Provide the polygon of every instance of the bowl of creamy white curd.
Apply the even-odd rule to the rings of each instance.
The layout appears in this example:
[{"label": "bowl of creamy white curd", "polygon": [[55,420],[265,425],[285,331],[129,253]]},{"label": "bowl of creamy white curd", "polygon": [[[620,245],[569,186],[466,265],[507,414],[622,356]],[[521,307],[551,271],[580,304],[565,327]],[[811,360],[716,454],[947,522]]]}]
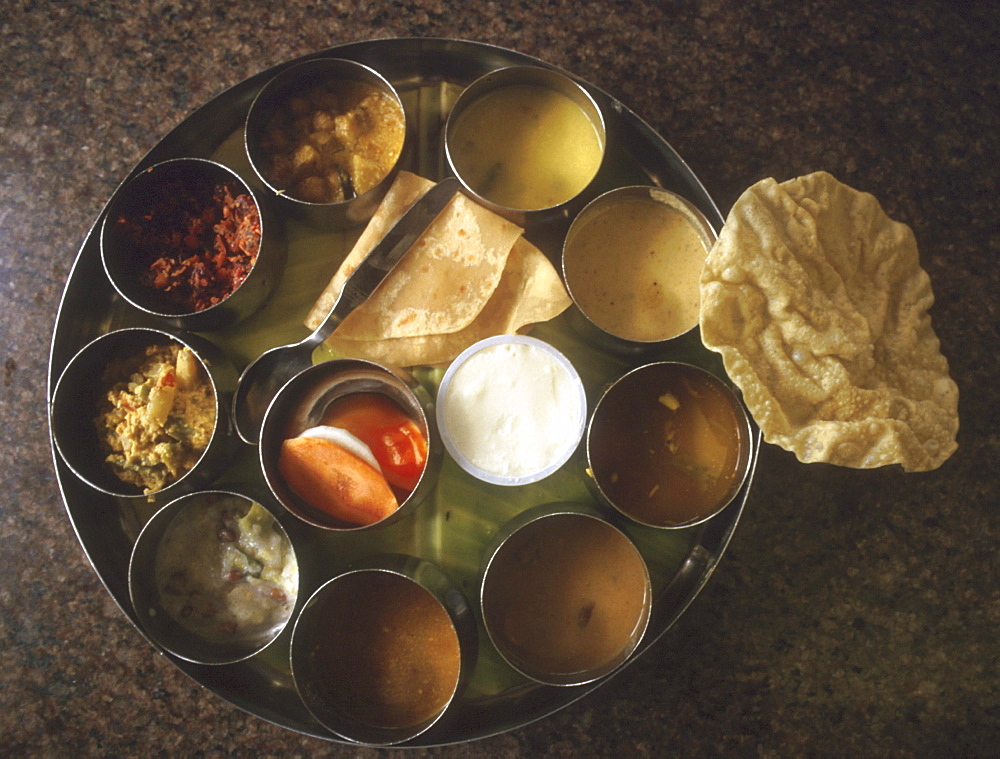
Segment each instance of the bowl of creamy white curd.
[{"label": "bowl of creamy white curd", "polygon": [[436,412],[439,431],[446,450],[466,472],[488,483],[509,486],[530,484],[551,475],[566,463],[579,445],[586,424],[587,406],[585,390],[576,369],[562,353],[544,341],[524,335],[502,335],[479,341],[460,354],[448,368],[439,387]]}]

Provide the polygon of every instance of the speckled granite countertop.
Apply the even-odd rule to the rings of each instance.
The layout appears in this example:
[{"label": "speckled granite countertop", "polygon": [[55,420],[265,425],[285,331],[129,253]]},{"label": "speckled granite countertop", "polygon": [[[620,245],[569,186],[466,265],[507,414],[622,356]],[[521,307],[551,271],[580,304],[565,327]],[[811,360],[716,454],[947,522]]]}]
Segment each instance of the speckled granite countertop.
[{"label": "speckled granite countertop", "polygon": [[960,450],[936,472],[905,475],[896,468],[861,473],[800,462],[766,444],[744,519],[720,567],[692,608],[642,660],[594,694],[539,723],[464,747],[421,752],[427,755],[677,756],[987,756],[1000,746],[1000,598],[997,573],[1000,345],[997,340],[1000,240],[996,219],[1000,109],[996,71],[1000,14],[993,3],[920,0],[866,4],[852,0],[655,2],[444,3],[440,2],[107,2],[6,1],[0,9],[0,247],[3,374],[0,396],[0,753],[7,755],[373,755],[380,752],[308,739],[247,715],[200,688],[153,651],[107,594],[83,554],[61,504],[48,443],[45,387],[50,336],[62,290],[80,243],[118,182],[169,129],[215,93],[274,63],[344,42],[394,36],[449,36],[495,43],[560,64],[614,94],[660,132],[689,163],[725,213],[742,190],[763,176],[784,179],[822,168],[881,199],[890,216],[913,226],[937,296],[932,319],[961,391]]}]

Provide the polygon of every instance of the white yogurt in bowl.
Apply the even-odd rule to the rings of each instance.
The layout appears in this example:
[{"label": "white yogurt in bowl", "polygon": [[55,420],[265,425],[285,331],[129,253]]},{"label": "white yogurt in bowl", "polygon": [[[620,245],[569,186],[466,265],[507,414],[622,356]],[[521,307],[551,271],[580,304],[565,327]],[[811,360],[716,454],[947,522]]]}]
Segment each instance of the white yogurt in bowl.
[{"label": "white yogurt in bowl", "polygon": [[549,344],[535,338],[516,335],[503,335],[483,340],[471,346],[458,356],[445,373],[438,392],[437,423],[447,451],[466,472],[488,483],[513,486],[536,482],[553,473],[567,461],[578,445],[586,424],[586,396],[580,377],[568,359]]}]

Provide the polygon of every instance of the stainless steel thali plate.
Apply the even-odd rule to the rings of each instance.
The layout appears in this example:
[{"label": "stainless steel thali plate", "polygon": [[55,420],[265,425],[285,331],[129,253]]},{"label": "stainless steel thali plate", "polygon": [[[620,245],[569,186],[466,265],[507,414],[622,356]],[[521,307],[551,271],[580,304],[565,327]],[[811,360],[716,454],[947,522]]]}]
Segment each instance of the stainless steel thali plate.
[{"label": "stainless steel thali plate", "polygon": [[[510,490],[476,482],[446,460],[435,493],[411,519],[363,534],[319,534],[293,524],[309,571],[299,598],[367,553],[389,550],[411,553],[436,562],[475,599],[480,554],[503,522],[531,505],[558,500],[591,500],[584,483],[585,462],[579,455],[554,475],[534,486]],[[321,51],[306,57],[338,56],[369,64],[395,85],[404,102],[414,147],[405,168],[432,179],[441,178],[445,165],[441,143],[444,122],[457,94],[474,79],[498,67],[519,64],[550,65],[526,55],[485,44],[446,39],[418,38],[358,42]],[[759,433],[755,428],[750,475],[738,496],[722,513],[699,527],[664,532],[631,527],[627,530],[649,564],[654,585],[654,605],[648,633],[632,662],[676,622],[707,582],[731,539],[745,504],[759,447]],[[235,328],[208,334],[241,367],[267,348],[301,339],[308,332],[301,321],[359,233],[317,231],[288,222],[289,264],[275,295],[263,310]],[[469,687],[450,720],[420,737],[418,745],[438,745],[474,740],[512,729],[547,715],[584,696],[607,679],[576,687],[548,687],[530,683],[508,667],[482,635],[479,659]],[[609,147],[596,191],[628,184],[651,184],[675,191],[696,205],[717,229],[724,221],[710,196],[678,154],[647,124],[608,94],[581,80],[606,114]],[[88,488],[54,455],[58,479],[70,521],[94,569],[125,614],[139,626],[129,600],[127,581],[130,551],[140,527],[162,503],[125,504]],[[294,690],[288,667],[288,635],[283,635],[270,648],[246,661],[226,666],[201,666],[170,657],[174,664],[200,684],[243,710],[286,728],[330,740],[337,740],[311,717]],[[67,282],[52,340],[49,373],[49,400],[58,375],[77,350],[97,335],[124,326],[146,326],[152,324],[116,296],[101,267],[98,234],[103,211],[84,241]],[[130,176],[165,159],[186,156],[211,157],[248,177],[252,175],[242,148],[242,122],[258,89],[291,61],[255,75],[212,99],[172,130],[136,166]],[[574,363],[586,385],[591,404],[600,388],[634,365],[582,342],[562,316],[532,332],[562,350]],[[696,338],[643,359],[669,358],[698,364],[724,377],[721,362],[701,345]],[[260,486],[262,482],[254,451],[247,445],[218,485]],[[416,375],[433,393],[440,370],[418,369]],[[532,240],[558,262],[558,240],[542,238]]]}]

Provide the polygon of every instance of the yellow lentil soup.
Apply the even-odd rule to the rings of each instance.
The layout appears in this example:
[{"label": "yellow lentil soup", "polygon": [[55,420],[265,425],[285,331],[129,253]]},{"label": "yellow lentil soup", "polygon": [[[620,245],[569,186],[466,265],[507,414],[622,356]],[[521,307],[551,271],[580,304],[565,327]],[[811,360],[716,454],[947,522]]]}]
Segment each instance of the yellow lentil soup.
[{"label": "yellow lentil soup", "polygon": [[510,84],[485,93],[459,114],[449,135],[452,160],[460,176],[476,193],[499,206],[522,210],[537,210],[560,205],[583,191],[597,173],[603,157],[603,140],[592,120],[575,100],[554,89],[536,84]]},{"label": "yellow lentil soup", "polygon": [[699,282],[708,248],[704,233],[680,210],[646,195],[627,193],[610,202],[596,202],[584,212],[569,232],[564,250],[563,265],[568,289],[581,311],[598,327],[617,337],[638,342],[652,342],[669,339],[690,330],[698,323],[700,302]]}]

